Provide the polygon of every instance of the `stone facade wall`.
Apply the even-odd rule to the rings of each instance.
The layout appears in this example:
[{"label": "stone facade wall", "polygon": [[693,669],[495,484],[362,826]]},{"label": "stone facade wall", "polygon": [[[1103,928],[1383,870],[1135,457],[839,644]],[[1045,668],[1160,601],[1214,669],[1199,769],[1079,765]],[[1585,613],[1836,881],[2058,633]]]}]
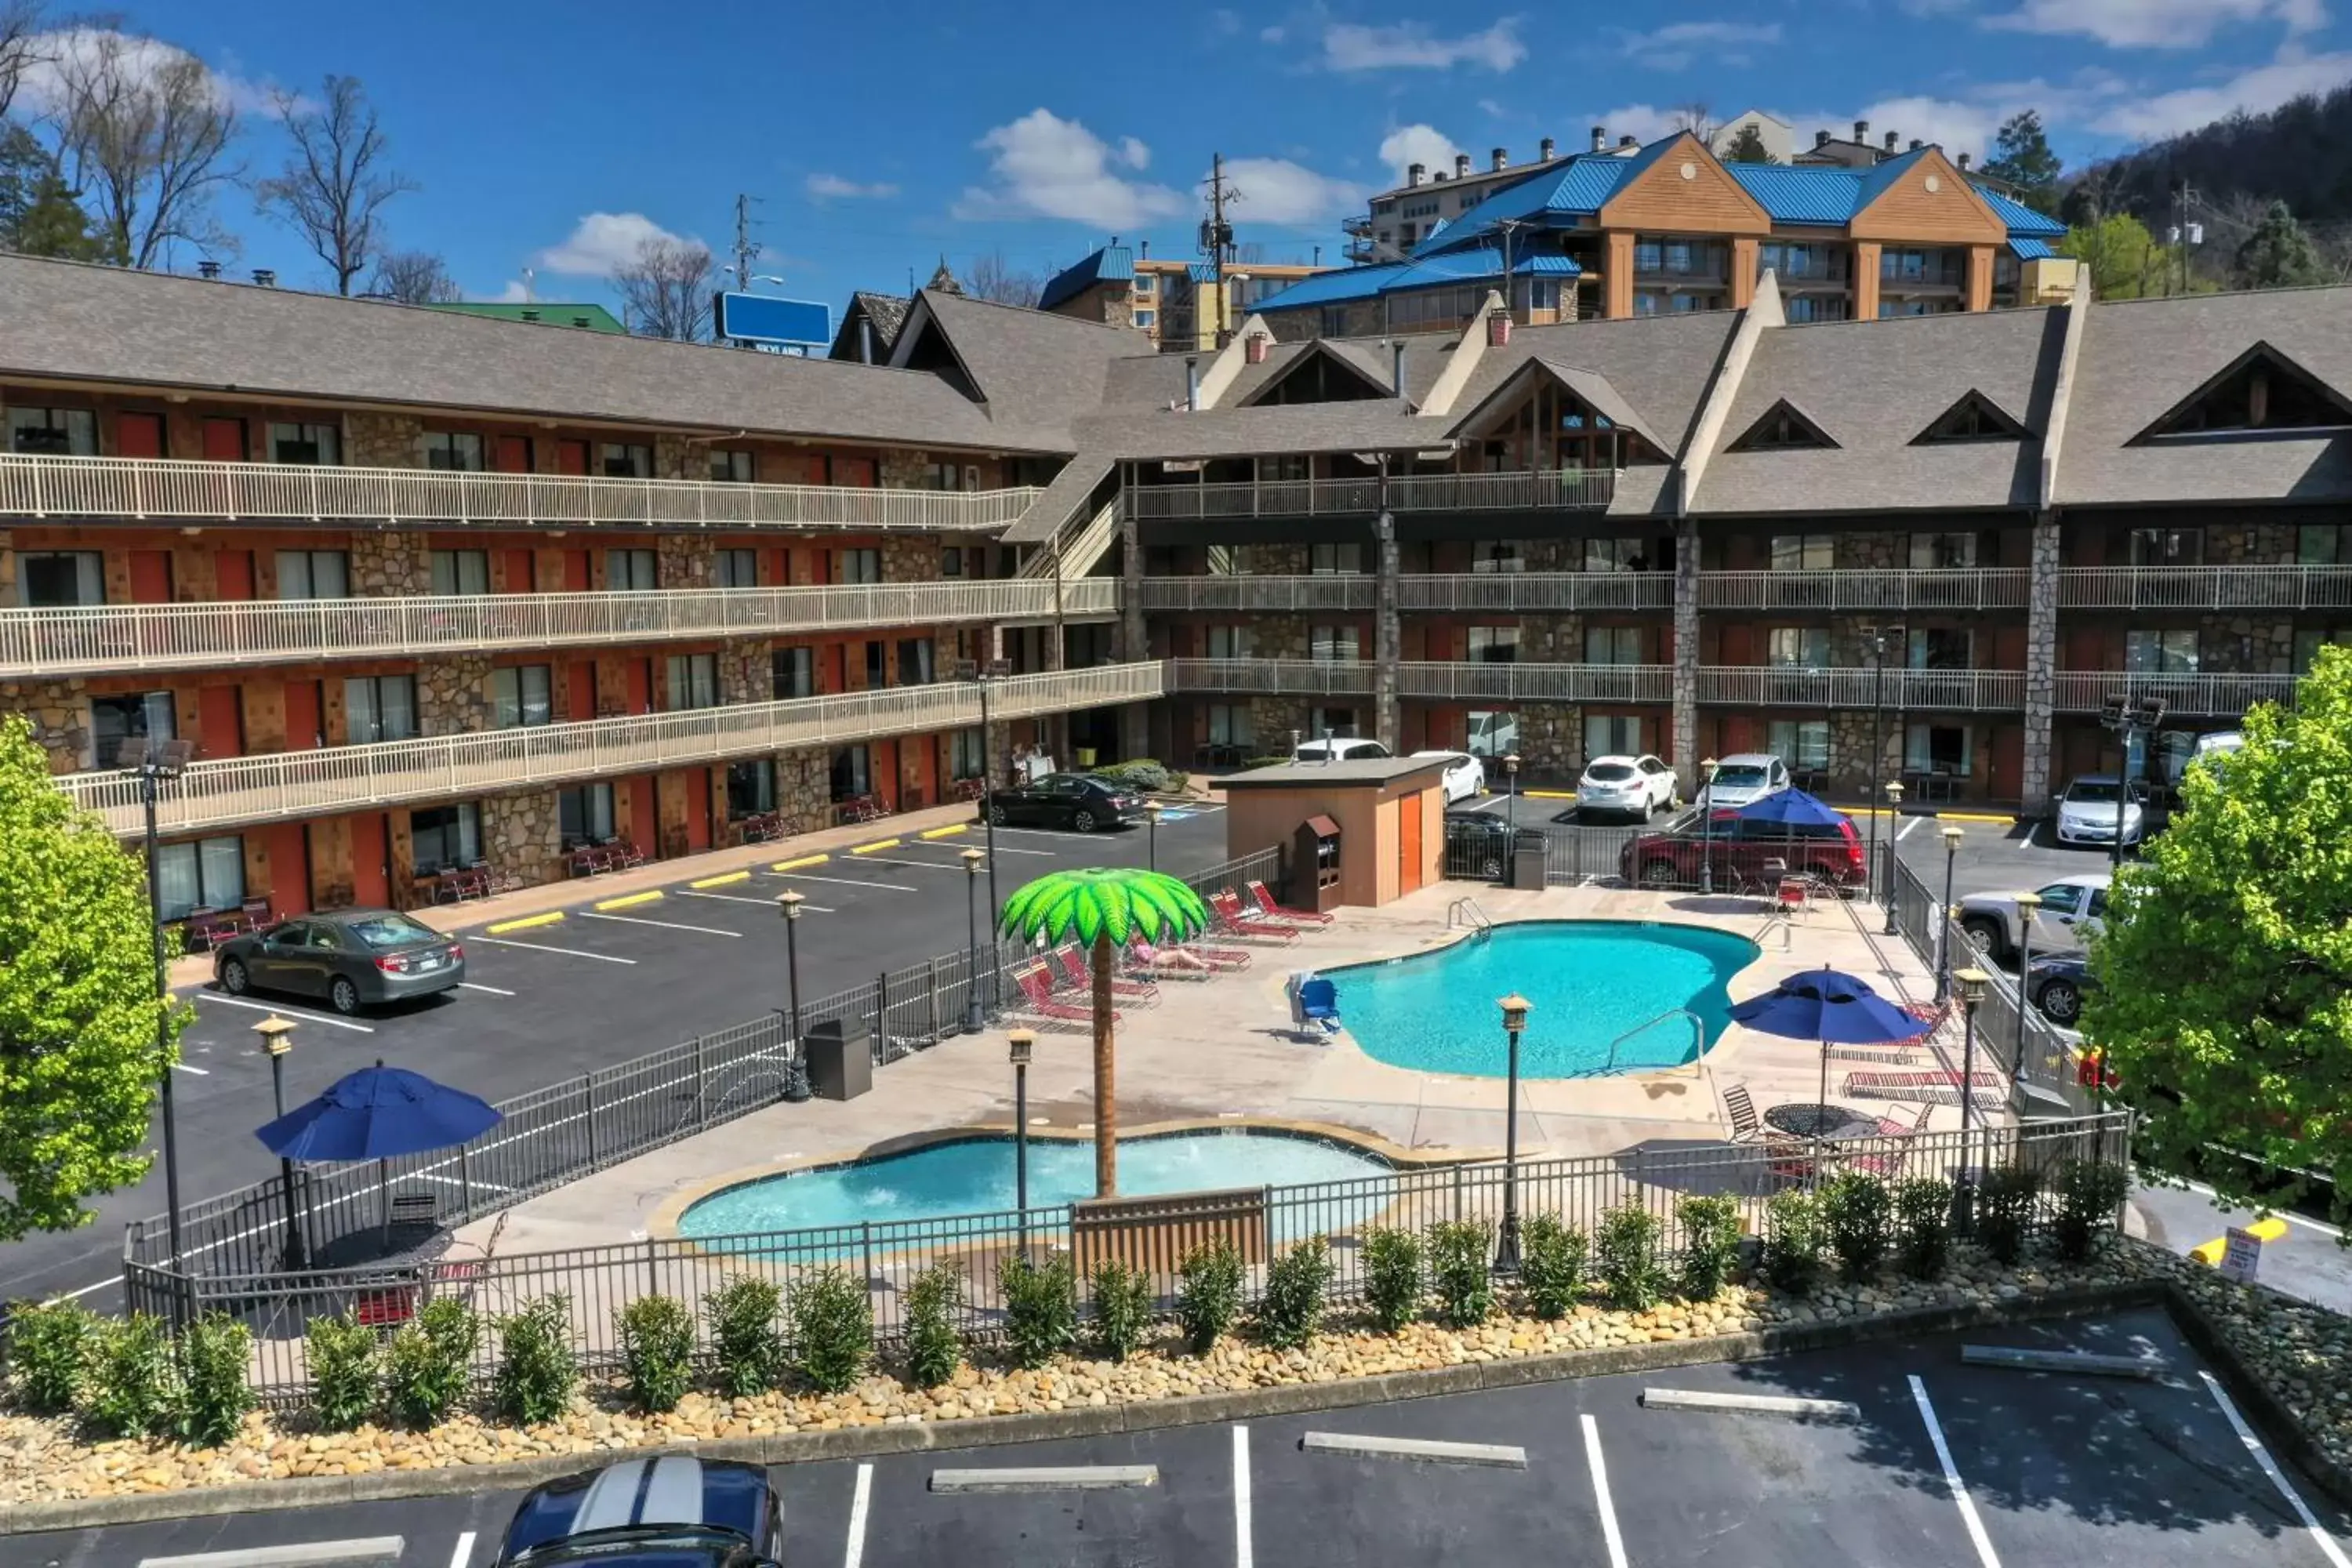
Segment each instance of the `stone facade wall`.
[{"label": "stone facade wall", "polygon": [[31,721],[33,742],[44,750],[52,773],[72,773],[82,770],[91,744],[87,682],[80,678],[45,679],[0,680],[0,715],[22,715]]},{"label": "stone facade wall", "polygon": [[420,533],[391,531],[374,532],[354,531],[350,537],[349,552],[352,591],[355,596],[411,596],[429,595],[432,585],[427,536]]},{"label": "stone facade wall", "polygon": [[654,441],[652,477],[656,478],[705,479],[709,478],[708,443],[690,443],[681,435],[657,435]]},{"label": "stone facade wall", "polygon": [[2036,520],[2031,539],[2026,665],[2026,709],[2022,731],[2021,782],[2021,805],[2029,814],[2045,809],[2052,787],[2059,573],[2063,548],[2060,527],[2053,516],[2044,514]]},{"label": "stone facade wall", "polygon": [[942,576],[940,547],[936,539],[890,534],[883,537],[879,545],[882,579],[888,583],[939,581]]},{"label": "stone facade wall", "polygon": [[2200,669],[2210,673],[2286,673],[2292,671],[2295,627],[2290,619],[2252,615],[2202,616],[2200,622]]},{"label": "stone facade wall", "polygon": [[[1873,775],[1870,759],[1873,725],[1880,717],[1866,710],[1840,710],[1829,714],[1830,734],[1829,768],[1833,790],[1866,796]],[[1902,716],[1891,710],[1883,716],[1884,730],[1880,765],[1876,774],[1882,787],[1885,781],[1900,777],[1905,727]]]},{"label": "stone facade wall", "polygon": [[344,414],[344,449],[346,461],[354,467],[415,468],[423,465],[422,444],[425,425],[421,416],[354,410]]},{"label": "stone facade wall", "polygon": [[705,589],[712,586],[714,545],[708,535],[667,533],[656,536],[656,581],[662,590]]},{"label": "stone facade wall", "polygon": [[777,808],[787,831],[795,834],[814,831],[832,825],[834,816],[830,796],[830,752],[823,748],[802,748],[781,752],[775,758]]},{"label": "stone facade wall", "polygon": [[773,679],[771,639],[766,638],[732,639],[721,645],[715,658],[720,701],[727,705],[772,700]]},{"label": "stone facade wall", "polygon": [[490,658],[486,654],[462,654],[420,662],[416,671],[417,718],[420,732],[426,737],[484,731],[494,727],[494,707],[489,687]]},{"label": "stone facade wall", "polygon": [[[1311,622],[1302,616],[1284,615],[1254,615],[1244,617],[1244,622],[1251,630],[1251,658],[1276,659],[1308,659],[1311,654]],[[1369,659],[1372,648],[1365,645],[1360,651]],[[1357,612],[1334,613],[1350,620]]]},{"label": "stone facade wall", "polygon": [[[1529,703],[1517,706],[1517,746],[1523,777],[1547,779],[1572,779],[1580,773],[1583,763],[1583,710],[1580,706],[1551,703]],[[1493,765],[1489,772],[1499,773],[1499,765]]]},{"label": "stone facade wall", "polygon": [[2204,531],[2204,563],[2209,565],[2283,564],[2294,563],[2298,553],[2298,531],[2294,523],[2253,521],[2244,523],[2212,525]]},{"label": "stone facade wall", "polygon": [[1310,573],[1311,549],[1306,543],[1286,542],[1254,543],[1248,547],[1249,575],[1307,575]]},{"label": "stone facade wall", "polygon": [[527,884],[556,880],[562,871],[560,814],[556,792],[547,791],[489,796],[481,803],[484,853],[493,868],[520,875]]},{"label": "stone facade wall", "polygon": [[1520,661],[1533,663],[1582,663],[1584,656],[1584,619],[1580,615],[1533,614],[1520,616]]},{"label": "stone facade wall", "polygon": [[1291,731],[1297,731],[1301,740],[1309,738],[1310,702],[1300,697],[1261,695],[1247,697],[1234,696],[1204,698],[1204,701],[1244,701],[1248,704],[1257,752],[1264,755],[1286,755],[1292,747]]}]

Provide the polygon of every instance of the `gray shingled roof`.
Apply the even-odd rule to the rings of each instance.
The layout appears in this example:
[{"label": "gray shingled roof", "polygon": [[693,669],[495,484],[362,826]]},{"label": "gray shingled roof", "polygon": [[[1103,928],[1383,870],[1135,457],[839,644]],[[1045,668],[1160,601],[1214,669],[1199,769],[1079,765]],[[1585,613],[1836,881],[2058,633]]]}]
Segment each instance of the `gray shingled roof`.
[{"label": "gray shingled roof", "polygon": [[1082,451],[1126,459],[1188,458],[1288,452],[1324,453],[1434,449],[1450,445],[1448,420],[1413,416],[1396,399],[1366,399],[1337,403],[1293,405],[1242,409],[1215,408],[1198,413],[1108,414],[1080,419],[1073,428]]},{"label": "gray shingled roof", "polygon": [[1477,407],[1529,360],[1541,357],[1559,364],[1598,373],[1624,399],[1671,457],[1681,453],[1738,318],[1727,311],[1517,328],[1508,345],[1486,350],[1454,406],[1464,413]]},{"label": "gray shingled roof", "polygon": [[1022,427],[1062,430],[1077,416],[1102,407],[1108,368],[1113,361],[1132,355],[1139,341],[1133,330],[926,289],[920,301],[971,375],[993,418]]},{"label": "gray shingled roof", "polygon": [[1110,458],[1095,452],[1083,452],[1071,460],[1001,537],[1003,542],[1017,544],[1047,541],[1067,524],[1091,496],[1096,488],[1109,477],[1115,465]]}]

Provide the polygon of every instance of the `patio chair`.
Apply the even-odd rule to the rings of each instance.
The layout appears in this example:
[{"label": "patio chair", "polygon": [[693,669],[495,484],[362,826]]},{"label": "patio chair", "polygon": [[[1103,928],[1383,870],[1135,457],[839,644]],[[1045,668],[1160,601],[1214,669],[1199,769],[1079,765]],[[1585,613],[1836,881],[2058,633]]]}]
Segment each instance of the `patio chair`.
[{"label": "patio chair", "polygon": [[1766,1130],[1753,1103],[1750,1093],[1744,1084],[1734,1084],[1724,1091],[1724,1104],[1732,1130],[1730,1141],[1736,1144],[1755,1143],[1764,1137]]},{"label": "patio chair", "polygon": [[[1091,995],[1093,982],[1088,958],[1074,944],[1065,944],[1053,950],[1053,955],[1058,961],[1073,989]],[[1159,999],[1158,986],[1151,981],[1113,979],[1111,983],[1113,995],[1133,1001],[1147,1006],[1156,1005]]]},{"label": "patio chair", "polygon": [[351,1312],[354,1321],[373,1331],[380,1339],[388,1339],[415,1317],[417,1308],[418,1288],[414,1283],[358,1292],[352,1300]]},{"label": "patio chair", "polygon": [[[1014,978],[1027,1003],[1021,1010],[1050,1020],[1076,1023],[1091,1023],[1093,1016],[1091,1007],[1076,1005],[1054,998],[1050,993],[1051,977],[1045,965],[1039,963],[1014,973]],[[1111,1019],[1116,1023],[1120,1016],[1114,1010]]]},{"label": "patio chair", "polygon": [[610,847],[612,853],[609,863],[614,868],[622,869],[633,868],[645,863],[647,858],[646,853],[634,843],[633,839],[625,837],[614,840]]},{"label": "patio chair", "polygon": [[1279,905],[1261,879],[1252,879],[1244,883],[1247,897],[1258,915],[1268,920],[1286,921],[1318,925],[1330,925],[1336,918],[1331,913]]},{"label": "patio chair", "polygon": [[1267,942],[1286,945],[1297,942],[1299,933],[1298,928],[1289,923],[1252,919],[1242,910],[1237,894],[1228,891],[1211,896],[1208,903],[1220,933],[1238,940]]},{"label": "patio chair", "polygon": [[1300,1034],[1328,1036],[1337,1034],[1340,1027],[1335,984],[1326,977],[1295,977],[1288,988],[1292,999],[1294,1026]]},{"label": "patio chair", "polygon": [[1763,1174],[1768,1183],[1810,1183],[1814,1180],[1823,1161],[1820,1149],[1814,1142],[1766,1128],[1763,1141],[1765,1158]]}]

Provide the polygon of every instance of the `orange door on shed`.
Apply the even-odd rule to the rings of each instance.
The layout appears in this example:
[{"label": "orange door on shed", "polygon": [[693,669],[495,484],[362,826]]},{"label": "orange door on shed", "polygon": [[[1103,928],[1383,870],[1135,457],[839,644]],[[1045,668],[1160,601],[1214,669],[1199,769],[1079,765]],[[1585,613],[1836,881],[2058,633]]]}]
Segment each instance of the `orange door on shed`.
[{"label": "orange door on shed", "polygon": [[1400,847],[1399,896],[1418,890],[1423,885],[1423,802],[1418,795],[1404,796],[1399,803],[1400,828]]}]

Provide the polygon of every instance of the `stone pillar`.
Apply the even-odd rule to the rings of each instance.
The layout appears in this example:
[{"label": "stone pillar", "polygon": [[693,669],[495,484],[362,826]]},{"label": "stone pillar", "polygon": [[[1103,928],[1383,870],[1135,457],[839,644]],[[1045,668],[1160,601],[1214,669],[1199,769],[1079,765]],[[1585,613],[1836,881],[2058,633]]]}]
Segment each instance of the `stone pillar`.
[{"label": "stone pillar", "polygon": [[[1150,658],[1143,615],[1141,588],[1144,563],[1136,518],[1122,503],[1118,522],[1122,575],[1119,647],[1119,657],[1122,662],[1138,662]],[[1120,751],[1122,760],[1136,760],[1150,752],[1150,709],[1144,702],[1124,704],[1120,716]]]},{"label": "stone pillar", "polygon": [[1675,563],[1674,649],[1672,678],[1673,762],[1686,796],[1695,796],[1697,787],[1698,679],[1700,664],[1699,547],[1696,526],[1688,518],[1677,521]]},{"label": "stone pillar", "polygon": [[2032,535],[2021,778],[2022,809],[2027,816],[2040,816],[2048,810],[2052,786],[2055,676],[2057,662],[2057,619],[2061,552],[2059,522],[2053,511],[2037,513]]},{"label": "stone pillar", "polygon": [[1393,752],[1402,752],[1398,666],[1402,644],[1399,591],[1400,550],[1394,537],[1393,519],[1384,511],[1376,524],[1376,616],[1374,643],[1374,721],[1376,737]]}]

